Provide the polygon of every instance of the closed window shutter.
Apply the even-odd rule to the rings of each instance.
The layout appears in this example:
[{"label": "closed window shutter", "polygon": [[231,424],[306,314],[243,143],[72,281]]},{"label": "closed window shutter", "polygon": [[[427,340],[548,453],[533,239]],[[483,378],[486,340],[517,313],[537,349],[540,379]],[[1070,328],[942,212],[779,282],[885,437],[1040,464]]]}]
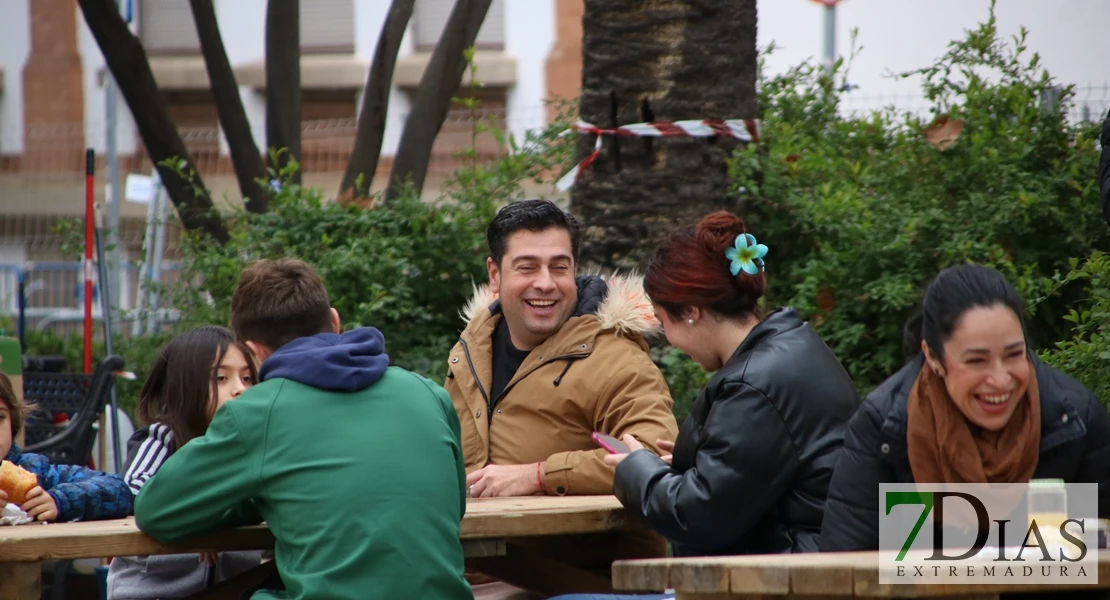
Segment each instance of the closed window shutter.
[{"label": "closed window shutter", "polygon": [[139,11],[139,32],[145,51],[159,53],[197,54],[201,51],[189,2],[181,0],[140,0]]},{"label": "closed window shutter", "polygon": [[[433,48],[437,43],[455,4],[455,0],[415,0],[414,21],[414,36],[416,45],[423,49]],[[504,0],[493,0],[475,42],[477,48],[495,48],[499,49],[504,47]]]},{"label": "closed window shutter", "polygon": [[476,46],[480,48],[487,47],[501,49],[504,47],[504,0],[493,0],[490,6],[482,26],[476,38]]},{"label": "closed window shutter", "polygon": [[299,0],[300,16],[300,37],[302,52],[354,52],[354,7],[353,0]]}]

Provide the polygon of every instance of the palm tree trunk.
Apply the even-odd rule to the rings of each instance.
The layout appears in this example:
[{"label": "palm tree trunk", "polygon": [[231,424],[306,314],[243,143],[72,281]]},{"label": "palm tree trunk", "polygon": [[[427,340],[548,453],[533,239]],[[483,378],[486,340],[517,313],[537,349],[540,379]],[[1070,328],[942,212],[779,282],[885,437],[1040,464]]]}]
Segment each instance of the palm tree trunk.
[{"label": "palm tree trunk", "polygon": [[[634,123],[699,119],[756,119],[756,0],[585,0],[583,27],[583,75],[580,118],[603,128]],[[721,208],[739,211],[739,202],[731,193],[726,161],[739,142],[729,138],[666,137],[660,138],[604,136],[602,152],[597,160],[580,174],[572,190],[571,208],[585,225],[582,247],[582,262],[608,268],[635,268],[677,223],[692,222],[709,211]],[[594,150],[594,136],[579,135],[578,160]]]}]

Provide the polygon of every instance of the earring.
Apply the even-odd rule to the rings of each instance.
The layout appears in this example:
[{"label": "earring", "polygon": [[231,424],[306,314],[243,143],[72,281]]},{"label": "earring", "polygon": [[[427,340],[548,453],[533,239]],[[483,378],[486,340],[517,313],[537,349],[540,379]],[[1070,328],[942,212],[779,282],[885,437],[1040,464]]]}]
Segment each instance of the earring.
[{"label": "earring", "polygon": [[694,325],[695,321],[692,319],[688,319],[687,322],[690,325]]}]

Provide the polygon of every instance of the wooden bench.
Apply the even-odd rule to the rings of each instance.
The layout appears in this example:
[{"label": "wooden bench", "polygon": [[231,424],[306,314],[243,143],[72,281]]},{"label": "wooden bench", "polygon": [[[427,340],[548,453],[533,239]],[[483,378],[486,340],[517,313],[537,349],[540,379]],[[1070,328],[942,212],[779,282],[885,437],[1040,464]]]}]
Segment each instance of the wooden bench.
[{"label": "wooden bench", "polygon": [[673,589],[678,600],[744,600],[786,598],[813,600],[839,598],[930,598],[994,600],[1002,593],[1040,592],[1051,598],[1053,592],[1110,588],[1110,555],[1100,550],[1097,585],[1009,584],[883,584],[880,580],[878,552],[870,552],[683,558],[625,561],[615,562],[613,569],[613,585],[617,590],[638,591],[657,591]]},{"label": "wooden bench", "polygon": [[[0,600],[39,600],[41,587],[41,561],[55,559],[101,558],[120,556],[273,549],[275,539],[265,525],[249,526],[206,534],[181,543],[163,544],[142,533],[135,525],[133,518],[117,520],[0,527]],[[537,497],[472,499],[468,501],[466,514],[461,523],[460,537],[466,558],[488,558],[506,555],[506,539],[542,535],[605,533],[630,526],[620,503],[612,496],[586,496],[582,497]]]}]

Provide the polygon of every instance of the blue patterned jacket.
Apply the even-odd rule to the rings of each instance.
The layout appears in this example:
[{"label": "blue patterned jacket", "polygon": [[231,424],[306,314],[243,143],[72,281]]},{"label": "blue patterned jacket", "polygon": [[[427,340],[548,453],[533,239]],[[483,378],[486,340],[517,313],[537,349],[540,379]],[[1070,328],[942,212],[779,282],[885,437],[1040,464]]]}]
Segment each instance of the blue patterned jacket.
[{"label": "blue patterned jacket", "polygon": [[53,498],[57,506],[59,515],[56,520],[60,522],[113,519],[127,517],[133,510],[134,495],[121,477],[83,467],[70,465],[52,465],[45,456],[31,453],[23,453],[17,445],[13,444],[5,459],[35,474],[41,487]]}]

